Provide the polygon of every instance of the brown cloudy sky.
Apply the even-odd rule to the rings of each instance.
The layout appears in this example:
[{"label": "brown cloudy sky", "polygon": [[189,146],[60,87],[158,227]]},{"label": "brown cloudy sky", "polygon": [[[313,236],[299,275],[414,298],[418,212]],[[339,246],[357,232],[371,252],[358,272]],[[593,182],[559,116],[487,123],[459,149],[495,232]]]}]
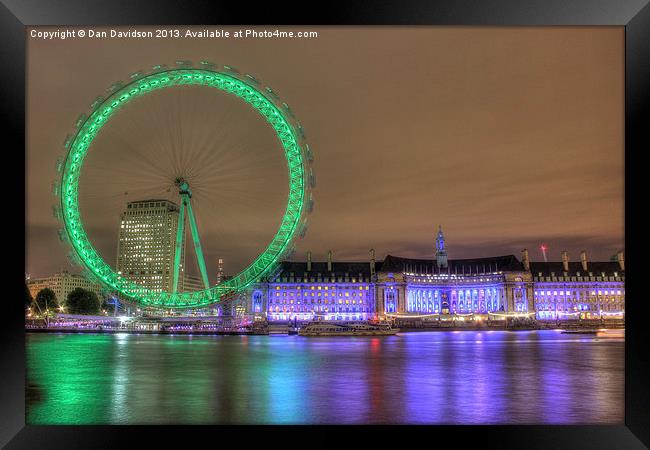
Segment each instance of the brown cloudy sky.
[{"label": "brown cloudy sky", "polygon": [[[135,71],[179,59],[210,60],[251,73],[276,90],[292,108],[302,124],[315,154],[315,208],[306,238],[298,242],[296,259],[312,249],[315,259],[324,259],[329,248],[339,260],[365,260],[372,246],[380,259],[386,254],[430,258],[436,225],[443,224],[451,259],[515,253],[528,246],[534,259],[540,260],[539,243],[547,242],[553,260],[566,248],[574,259],[583,248],[591,259],[607,259],[624,245],[624,33],[622,28],[322,27],[317,39],[139,40],[28,40],[27,245],[27,272],[40,277],[68,266],[65,246],[58,241],[50,191],[56,160],[77,116],[109,85]],[[181,167],[197,177],[197,214],[211,273],[217,256],[224,256],[230,271],[238,269],[268,242],[283,207],[286,180],[281,151],[267,127],[251,110],[225,95],[194,89],[165,93],[128,105],[96,140],[81,182],[82,210],[92,239],[109,262],[114,262],[118,213],[126,201],[150,194],[167,173]]]}]

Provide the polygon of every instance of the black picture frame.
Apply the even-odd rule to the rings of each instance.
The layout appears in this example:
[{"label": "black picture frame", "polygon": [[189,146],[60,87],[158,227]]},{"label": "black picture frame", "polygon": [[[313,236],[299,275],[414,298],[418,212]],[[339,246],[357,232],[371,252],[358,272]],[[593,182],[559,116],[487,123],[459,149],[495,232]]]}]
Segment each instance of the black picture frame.
[{"label": "black picture frame", "polygon": [[[357,433],[368,442],[380,442],[390,437],[398,437],[403,445],[434,445],[451,439],[459,443],[491,448],[584,448],[597,449],[640,448],[650,446],[650,396],[648,304],[643,295],[640,273],[644,268],[647,240],[641,207],[646,203],[643,152],[650,150],[648,109],[650,105],[650,10],[647,0],[501,0],[489,1],[457,0],[383,1],[372,3],[328,2],[318,6],[311,3],[272,5],[262,8],[243,2],[218,3],[205,1],[121,0],[106,2],[94,0],[2,0],[0,7],[0,61],[2,68],[0,107],[5,139],[2,144],[5,159],[25,148],[25,69],[26,27],[42,25],[99,25],[212,24],[411,25],[553,26],[625,26],[625,181],[626,292],[625,426],[490,426],[346,427],[344,431]],[[22,290],[24,249],[7,250],[11,276],[4,285],[13,287],[5,294],[2,327],[4,348],[2,362],[0,442],[8,449],[27,448],[103,448],[132,447],[137,441],[148,447],[176,448],[204,440],[212,445],[229,445],[223,435],[247,445],[258,439],[290,446],[311,442],[341,445],[341,437],[328,426],[275,427],[53,426],[25,426],[25,350]],[[18,219],[20,207],[15,191],[25,188],[25,160],[19,156],[5,175],[5,241],[18,246],[22,244],[10,236],[25,236]]]}]

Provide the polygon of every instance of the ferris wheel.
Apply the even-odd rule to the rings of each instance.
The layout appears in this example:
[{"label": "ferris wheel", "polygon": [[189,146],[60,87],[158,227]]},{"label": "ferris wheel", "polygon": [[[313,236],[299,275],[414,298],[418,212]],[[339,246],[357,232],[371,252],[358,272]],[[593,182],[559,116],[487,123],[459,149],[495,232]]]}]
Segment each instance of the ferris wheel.
[{"label": "ferris wheel", "polygon": [[[56,197],[55,215],[64,224],[59,236],[71,246],[71,259],[84,268],[85,274],[101,283],[106,289],[142,306],[166,308],[193,308],[211,305],[237,294],[273,273],[277,266],[293,249],[296,238],[304,236],[307,225],[307,217],[313,208],[312,189],[315,184],[311,163],[313,159],[312,152],[305,140],[304,131],[291,110],[271,88],[263,86],[257,78],[243,74],[228,65],[220,66],[204,61],[195,66],[189,61],[177,61],[174,66],[156,65],[148,73],[138,72],[131,74],[128,81],[113,84],[104,96],[100,96],[92,103],[90,112],[79,117],[75,124],[74,132],[65,139],[64,148],[65,155],[57,161],[58,182],[53,186]],[[179,206],[173,262],[173,286],[165,291],[155,290],[138,283],[113,268],[98,251],[86,228],[80,208],[80,196],[84,190],[80,182],[86,158],[95,150],[92,145],[103,129],[118,118],[125,105],[159,91],[176,91],[179,96],[185,95],[183,89],[189,86],[206,88],[224,93],[249,105],[271,128],[285,161],[288,181],[286,203],[277,229],[270,240],[246,267],[230,278],[211,285],[206,268],[200,226],[196,218],[195,209],[202,199],[214,198],[216,193],[206,191],[200,182],[195,183],[195,171],[186,169],[175,160],[174,170],[156,174],[170,193],[176,196]],[[193,291],[180,291],[179,286],[182,275],[181,250],[187,228],[191,233],[192,245],[203,289]],[[148,157],[145,169],[140,172],[142,178],[155,171],[157,162],[167,156],[161,154]]]}]

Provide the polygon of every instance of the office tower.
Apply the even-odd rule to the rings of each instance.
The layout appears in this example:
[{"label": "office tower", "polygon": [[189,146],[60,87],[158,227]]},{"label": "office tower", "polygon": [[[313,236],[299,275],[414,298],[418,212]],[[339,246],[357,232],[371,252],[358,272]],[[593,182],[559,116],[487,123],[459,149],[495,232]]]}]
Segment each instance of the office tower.
[{"label": "office tower", "polygon": [[[121,215],[117,257],[117,273],[151,290],[161,292],[173,292],[173,270],[177,229],[179,216],[179,208],[177,204],[166,200],[142,200],[128,203],[126,208]],[[184,269],[184,261],[185,237],[183,235],[178,290],[182,291],[185,278]]]}]

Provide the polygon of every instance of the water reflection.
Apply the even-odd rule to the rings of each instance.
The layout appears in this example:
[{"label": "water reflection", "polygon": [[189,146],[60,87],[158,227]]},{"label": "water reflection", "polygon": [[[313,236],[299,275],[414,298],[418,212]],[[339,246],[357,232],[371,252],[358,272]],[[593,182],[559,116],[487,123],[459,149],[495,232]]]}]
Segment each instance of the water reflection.
[{"label": "water reflection", "polygon": [[418,423],[422,424],[575,423],[623,423],[624,341],[621,337],[569,335],[552,331],[512,332],[410,332],[389,337],[309,338],[294,336],[161,336],[151,335],[27,334],[28,383],[41,395],[27,395],[27,422],[33,424],[276,423]]}]

